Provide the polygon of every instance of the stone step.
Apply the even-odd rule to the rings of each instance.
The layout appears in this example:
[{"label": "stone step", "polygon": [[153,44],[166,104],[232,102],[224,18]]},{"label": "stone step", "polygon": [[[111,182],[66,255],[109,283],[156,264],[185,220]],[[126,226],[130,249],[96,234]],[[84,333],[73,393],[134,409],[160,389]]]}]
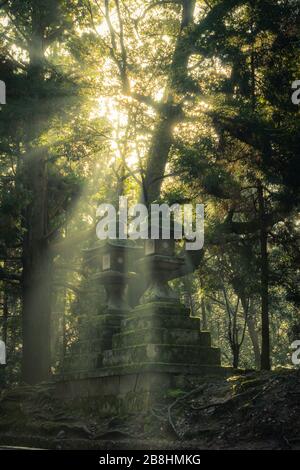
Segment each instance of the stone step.
[{"label": "stone step", "polygon": [[112,345],[114,349],[142,344],[155,344],[178,345],[190,345],[207,347],[211,347],[211,338],[209,332],[201,332],[198,330],[173,328],[175,329],[159,328],[153,328],[134,330],[122,332],[113,336]]},{"label": "stone step", "polygon": [[194,319],[188,316],[175,314],[159,314],[148,312],[150,313],[144,313],[141,315],[137,314],[131,315],[123,319],[121,325],[120,331],[125,332],[156,328],[175,329],[188,329],[198,331],[200,331],[198,319]]},{"label": "stone step", "polygon": [[120,316],[106,315],[94,315],[90,317],[86,316],[80,320],[79,327],[80,339],[96,339],[101,338],[105,334],[112,336],[116,332],[120,329],[121,319],[124,318]]},{"label": "stone step", "polygon": [[173,364],[157,362],[146,362],[148,363],[143,363],[127,365],[120,365],[109,367],[102,367],[98,370],[98,374],[105,376],[109,376],[121,374],[141,374],[145,373],[174,374],[176,377],[179,374],[184,376],[188,375],[203,376],[228,376],[232,375],[232,369],[229,367],[223,367],[220,365],[207,365],[203,364],[199,365],[187,363],[175,363]]},{"label": "stone step", "polygon": [[199,329],[199,319],[193,319],[189,316],[190,310],[177,303],[170,303],[154,302],[144,305],[140,305],[136,307],[128,314],[123,318],[121,325],[121,331],[128,330],[128,331],[132,330],[143,329],[151,327],[156,328],[164,328]]},{"label": "stone step", "polygon": [[103,334],[99,339],[81,340],[75,343],[70,347],[69,354],[72,355],[78,355],[78,354],[82,355],[94,353],[100,353],[107,349],[111,349],[112,344],[112,340],[111,335],[107,335]]},{"label": "stone step", "polygon": [[113,325],[117,326],[120,322],[120,320],[124,318],[125,315],[111,314],[99,314],[97,315],[83,315],[78,318],[78,324],[80,327],[91,326],[100,326],[104,324]]},{"label": "stone step", "polygon": [[220,350],[217,348],[213,348],[197,346],[183,345],[179,346],[156,344],[142,344],[137,346],[116,349],[104,351],[103,356],[103,366],[106,367],[121,365],[126,365],[151,362],[152,363],[159,362],[171,364],[176,363],[185,363],[201,365],[220,365]]},{"label": "stone step", "polygon": [[63,366],[64,370],[75,371],[85,371],[92,370],[97,368],[99,364],[99,356],[98,352],[93,354],[68,354],[65,356]]}]

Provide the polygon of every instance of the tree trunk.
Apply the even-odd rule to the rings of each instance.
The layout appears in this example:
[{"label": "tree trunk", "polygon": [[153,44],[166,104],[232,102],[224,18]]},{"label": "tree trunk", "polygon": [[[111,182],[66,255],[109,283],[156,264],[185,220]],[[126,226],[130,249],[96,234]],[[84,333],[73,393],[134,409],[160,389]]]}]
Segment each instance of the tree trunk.
[{"label": "tree trunk", "polygon": [[236,369],[238,368],[239,364],[239,353],[240,351],[238,347],[233,347],[232,354],[233,352],[233,368]]},{"label": "tree trunk", "polygon": [[247,326],[250,338],[252,343],[255,361],[256,368],[259,370],[261,365],[261,356],[259,340],[258,333],[255,326],[253,307],[251,302],[249,315],[247,317]]},{"label": "tree trunk", "polygon": [[185,77],[189,58],[191,53],[191,48],[186,44],[185,29],[193,23],[193,19],[195,7],[195,0],[183,0],[181,27],[181,31],[177,40],[170,69],[170,74],[168,82],[168,89],[165,94],[164,104],[161,102],[158,120],[152,139],[148,155],[143,188],[142,201],[148,205],[159,198],[166,165],[168,160],[169,154],[173,141],[173,126],[182,119],[182,105],[175,98],[176,92],[183,76]]},{"label": "tree trunk", "polygon": [[253,309],[252,305],[253,305],[251,301],[248,309],[248,313],[247,315],[247,310],[246,301],[244,297],[241,297],[241,300],[245,317],[246,323],[253,349],[255,365],[256,369],[259,370],[261,366],[261,357],[260,348],[257,330],[256,330],[255,326]]},{"label": "tree trunk", "polygon": [[261,366],[261,370],[270,370],[271,366],[270,359],[270,343],[269,320],[269,300],[268,296],[269,280],[269,269],[267,245],[268,237],[266,225],[266,216],[263,189],[261,182],[259,182],[258,189],[259,212],[260,222],[260,244],[261,266],[261,312],[262,334]]},{"label": "tree trunk", "polygon": [[201,301],[201,305],[202,321],[202,325],[201,329],[205,331],[208,330],[207,319],[206,304],[204,299],[202,296]]},{"label": "tree trunk", "polygon": [[23,301],[23,361],[22,366],[23,380],[28,383],[33,384],[46,379],[49,375],[51,359],[50,348],[50,325],[51,303],[51,266],[52,262],[49,252],[46,237],[47,172],[44,154],[39,150],[29,157],[24,169],[27,190],[31,187],[31,200],[26,209],[26,216],[24,225],[25,231],[23,246],[23,270],[22,279]]},{"label": "tree trunk", "polygon": [[[2,336],[3,340],[7,348],[8,330],[8,319],[9,315],[8,300],[8,296],[7,285],[4,281],[3,290],[3,319]],[[6,268],[6,262],[4,265],[4,271]]]},{"label": "tree trunk", "polygon": [[158,123],[153,136],[148,156],[143,189],[144,193],[142,197],[144,203],[150,204],[159,198],[162,183],[166,165],[173,140],[172,129],[173,125],[176,121],[176,111],[169,108],[165,113],[161,113]]},{"label": "tree trunk", "polygon": [[42,98],[39,94],[39,90],[44,79],[44,32],[41,19],[40,5],[33,4],[32,13],[32,33],[29,44],[28,81],[31,85],[32,101],[32,116],[29,122],[25,124],[26,132],[26,153],[23,164],[23,177],[24,187],[29,201],[23,213],[23,224],[24,234],[22,260],[23,264],[22,282],[23,304],[22,318],[23,338],[22,377],[26,383],[34,384],[48,378],[51,364],[50,335],[51,293],[51,282],[52,260],[48,247],[47,230],[47,150],[39,146],[38,141],[44,120]]}]

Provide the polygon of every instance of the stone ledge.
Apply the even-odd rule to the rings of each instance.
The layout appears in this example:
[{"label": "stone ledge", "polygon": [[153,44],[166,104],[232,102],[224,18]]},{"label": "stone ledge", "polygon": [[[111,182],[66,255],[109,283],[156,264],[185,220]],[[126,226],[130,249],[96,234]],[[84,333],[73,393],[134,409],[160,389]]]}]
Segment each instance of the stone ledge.
[{"label": "stone ledge", "polygon": [[88,371],[84,370],[80,371],[64,373],[53,376],[53,382],[59,382],[106,377],[120,376],[134,374],[141,374],[149,372],[160,373],[164,373],[178,375],[192,375],[209,377],[210,376],[224,376],[228,375],[232,372],[232,368],[215,365],[216,366],[208,365],[195,365],[180,363],[181,364],[155,363],[146,362],[148,363],[132,364],[133,365],[105,367]]},{"label": "stone ledge", "polygon": [[211,346],[210,334],[207,332],[200,332],[199,330],[176,328],[160,328],[154,327],[152,328],[144,328],[137,330],[130,330],[122,331],[114,335],[112,343],[114,349],[133,346],[139,344],[164,344],[185,345],[189,345],[209,347]]},{"label": "stone ledge", "polygon": [[160,362],[174,364],[188,363],[198,365],[206,364],[211,365],[220,365],[220,350],[217,348],[207,347],[203,347],[199,345],[175,345],[169,344],[147,343],[148,344],[143,344],[120,348],[121,349],[113,349],[104,351],[103,356],[103,366],[125,365],[130,364],[150,362]]}]

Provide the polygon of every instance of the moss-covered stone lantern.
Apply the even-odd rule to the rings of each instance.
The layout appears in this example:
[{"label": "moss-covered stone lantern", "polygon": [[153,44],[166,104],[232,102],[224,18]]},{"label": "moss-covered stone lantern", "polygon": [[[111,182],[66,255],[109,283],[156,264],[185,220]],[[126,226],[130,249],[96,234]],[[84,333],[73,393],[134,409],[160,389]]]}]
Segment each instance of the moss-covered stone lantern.
[{"label": "moss-covered stone lantern", "polygon": [[136,249],[133,241],[129,240],[108,239],[98,242],[96,246],[86,251],[86,260],[93,264],[96,269],[96,275],[92,278],[104,286],[107,296],[106,305],[108,310],[115,310],[119,311],[128,310],[129,308],[126,298],[126,291],[129,280],[135,277],[135,273],[131,271],[133,253]]},{"label": "moss-covered stone lantern", "polygon": [[147,278],[148,287],[140,300],[141,304],[156,301],[173,301],[178,302],[178,294],[169,286],[168,281],[176,278],[181,275],[181,270],[184,264],[184,259],[175,255],[175,234],[182,230],[181,226],[175,222],[171,220],[170,238],[163,238],[163,229],[168,227],[163,225],[170,222],[161,220],[158,227],[154,226],[154,231],[149,226],[149,236],[155,232],[159,234],[159,238],[155,239],[150,238],[145,240],[144,249],[144,257],[136,263],[137,271],[143,274]]},{"label": "moss-covered stone lantern", "polygon": [[145,242],[144,248],[145,256],[153,255],[154,254],[158,254],[170,256],[173,256],[175,252],[175,241],[174,239],[168,240],[158,239],[154,240],[150,239],[146,239]]}]

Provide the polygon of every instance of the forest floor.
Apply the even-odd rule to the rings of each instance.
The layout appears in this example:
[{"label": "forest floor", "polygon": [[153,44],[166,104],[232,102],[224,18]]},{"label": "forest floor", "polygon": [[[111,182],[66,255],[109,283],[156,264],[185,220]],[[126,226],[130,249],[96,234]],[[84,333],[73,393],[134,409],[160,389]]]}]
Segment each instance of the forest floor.
[{"label": "forest floor", "polygon": [[150,450],[164,449],[168,450],[185,449],[300,449],[300,370],[283,370],[269,373],[254,372],[233,376],[228,379],[219,378],[211,379],[187,391],[173,390],[159,403],[146,413],[140,413],[99,419],[93,410],[65,403],[55,397],[52,384],[41,384],[34,387],[22,386],[2,391],[0,399],[0,445],[25,446],[51,449]]}]

